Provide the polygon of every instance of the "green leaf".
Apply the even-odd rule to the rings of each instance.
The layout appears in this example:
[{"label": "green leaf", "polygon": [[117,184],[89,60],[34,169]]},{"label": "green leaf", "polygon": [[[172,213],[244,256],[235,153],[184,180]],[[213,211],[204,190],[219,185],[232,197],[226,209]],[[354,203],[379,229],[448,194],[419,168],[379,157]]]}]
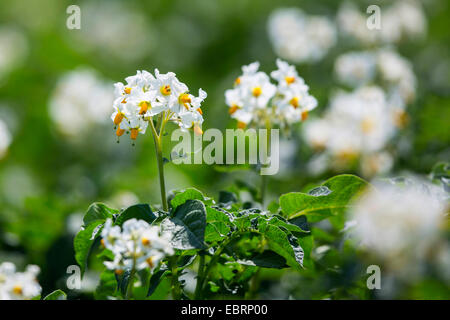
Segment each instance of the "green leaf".
[{"label": "green leaf", "polygon": [[236,203],[238,200],[238,199],[235,193],[227,191],[220,191],[219,194],[219,203],[227,205],[228,204]]},{"label": "green leaf", "polygon": [[149,283],[149,287],[148,291],[147,296],[151,296],[154,293],[158,286],[164,278],[165,277],[170,274],[170,271],[165,268],[166,269],[161,269],[153,273],[150,279]]},{"label": "green leaf", "polygon": [[120,211],[107,207],[105,204],[101,203],[94,203],[89,206],[89,207],[83,219],[84,225],[84,226],[88,226],[92,223],[97,222],[103,223],[106,219],[114,217],[112,216]]},{"label": "green leaf", "polygon": [[264,252],[259,254],[248,260],[238,260],[237,262],[241,264],[266,268],[273,268],[280,269],[288,267],[286,263],[286,259],[273,251],[269,250],[265,250]]},{"label": "green leaf", "polygon": [[300,269],[303,265],[303,260],[304,254],[303,250],[299,244],[297,238],[288,232],[284,231],[279,227],[271,225],[268,225],[264,233],[265,238],[268,242],[269,248],[286,259],[287,264],[296,269]]},{"label": "green leaf", "polygon": [[99,220],[93,222],[83,229],[81,229],[75,237],[74,242],[75,259],[81,268],[81,273],[83,274],[87,266],[87,262],[91,248],[94,242],[100,231],[103,227],[103,223]]},{"label": "green leaf", "polygon": [[344,209],[348,207],[351,199],[363,191],[368,186],[367,182],[353,175],[339,175],[328,180],[319,187],[314,189],[308,194],[297,192],[285,194],[280,197],[280,205],[283,213],[290,219],[298,217],[305,214],[310,222],[316,222],[339,213]]},{"label": "green leaf", "polygon": [[116,277],[113,271],[109,270],[104,270],[100,275],[100,280],[98,285],[94,293],[94,296],[96,300],[105,300],[115,295],[117,288],[117,282]]},{"label": "green leaf", "polygon": [[143,220],[151,224],[157,217],[152,211],[149,205],[147,204],[138,204],[129,207],[122,212],[116,219],[115,224],[121,226],[126,220],[133,219],[133,218]]},{"label": "green leaf", "polygon": [[224,236],[225,238],[231,230],[229,226],[231,224],[230,220],[230,216],[226,213],[215,208],[207,207],[207,223],[205,233],[205,242],[214,242],[223,240]]},{"label": "green leaf", "polygon": [[186,201],[191,200],[210,201],[212,200],[208,198],[203,195],[203,193],[198,190],[194,188],[188,188],[182,191],[178,191],[171,200],[170,203],[174,211],[178,206],[183,205]]},{"label": "green leaf", "polygon": [[67,296],[66,293],[59,289],[54,291],[53,292],[46,296],[43,300],[67,300]]},{"label": "green leaf", "polygon": [[123,296],[125,296],[127,292],[129,282],[131,279],[131,269],[125,269],[123,273],[120,275],[115,274],[115,275],[117,282],[117,289],[121,292]]},{"label": "green leaf", "polygon": [[204,239],[206,224],[206,210],[205,206],[201,201],[195,200],[187,200],[185,203],[177,207],[172,217],[164,219],[161,225],[163,231],[171,234],[172,238],[171,242],[173,247],[180,250],[199,249],[205,248]]}]

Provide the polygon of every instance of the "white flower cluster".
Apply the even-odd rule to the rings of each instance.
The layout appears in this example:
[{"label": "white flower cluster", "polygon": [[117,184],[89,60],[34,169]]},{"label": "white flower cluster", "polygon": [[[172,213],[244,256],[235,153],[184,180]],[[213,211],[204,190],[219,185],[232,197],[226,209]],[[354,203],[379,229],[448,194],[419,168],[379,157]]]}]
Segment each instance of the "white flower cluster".
[{"label": "white flower cluster", "polygon": [[343,83],[352,87],[356,87],[366,85],[375,82],[376,79],[387,86],[387,90],[394,94],[398,94],[406,104],[413,101],[415,97],[416,79],[411,63],[394,51],[389,49],[381,49],[376,51],[372,51],[352,52],[346,53],[338,57],[335,63],[335,72],[339,80]]},{"label": "white flower cluster", "polygon": [[27,300],[39,296],[41,293],[41,288],[36,278],[40,271],[39,267],[35,265],[29,265],[24,272],[17,272],[14,264],[10,262],[4,262],[0,264],[0,300]]},{"label": "white flower cluster", "polygon": [[121,230],[120,226],[114,226],[112,220],[108,219],[105,224],[101,234],[102,238],[101,242],[103,246],[114,254],[114,260],[104,262],[105,266],[111,270],[115,270],[116,274],[120,275],[126,270],[132,270],[130,269],[141,270],[147,268],[153,270],[166,255],[172,255],[174,251],[169,241],[171,237],[167,234],[160,234],[160,228],[156,226],[151,226],[146,222],[142,220],[132,219],[125,221]]},{"label": "white flower cluster", "polygon": [[310,16],[305,14],[302,10],[295,8],[284,8],[274,11],[271,15],[268,22],[268,32],[273,46],[278,56],[295,63],[310,62],[315,62],[321,60],[327,53],[331,47],[335,45],[337,38],[334,24],[328,18],[320,16]]},{"label": "white flower cluster", "polygon": [[304,125],[304,137],[308,144],[318,151],[325,151],[316,161],[327,162],[322,166],[324,170],[329,164],[339,170],[347,167],[359,159],[361,160],[361,168],[365,176],[369,176],[389,170],[392,164],[392,157],[383,150],[397,131],[394,115],[397,109],[387,99],[383,90],[375,86],[360,87],[353,92],[339,92],[333,97],[329,108],[321,119],[313,119]]},{"label": "white flower cluster", "polygon": [[103,80],[100,77],[94,70],[84,68],[73,71],[66,74],[59,80],[53,93],[49,105],[49,111],[51,118],[61,132],[69,136],[76,136],[100,124],[104,124],[107,120],[113,100],[113,96],[110,89],[110,83]]},{"label": "white flower cluster", "polygon": [[259,71],[259,63],[255,62],[247,66],[242,66],[243,74],[236,79],[234,88],[226,91],[225,96],[226,101],[231,117],[237,119],[239,128],[243,128],[249,124],[260,126],[264,126],[268,116],[272,123],[285,127],[295,123],[306,119],[308,112],[314,109],[317,105],[317,100],[309,94],[309,88],[305,83],[304,79],[299,76],[295,68],[287,63],[278,59],[277,62],[278,69],[271,73],[271,77],[277,81],[277,85],[272,84],[269,77],[265,72]]},{"label": "white flower cluster", "polygon": [[381,29],[370,30],[367,26],[368,15],[357,8],[353,3],[349,2],[344,3],[340,8],[337,15],[337,22],[340,30],[346,35],[348,35],[360,42],[367,45],[372,45],[377,43],[390,44],[396,43],[406,38],[417,39],[417,37],[422,37],[426,33],[427,23],[425,15],[419,2],[414,0],[397,0],[390,6],[386,8],[381,8]]},{"label": "white flower cluster", "polygon": [[185,129],[194,128],[194,132],[198,134],[202,134],[201,125],[203,122],[201,104],[207,96],[206,92],[200,89],[198,97],[193,96],[186,85],[178,80],[175,74],[171,72],[164,74],[159,73],[158,69],[155,69],[155,76],[146,71],[138,71],[136,75],[127,77],[125,84],[119,82],[115,84],[115,94],[114,107],[115,111],[112,115],[112,119],[116,128],[116,134],[119,138],[126,132],[130,132],[130,136],[132,140],[136,139],[139,133],[145,134],[149,121],[153,121],[153,116],[162,114],[165,119],[172,121],[178,124],[180,128]]},{"label": "white flower cluster", "polygon": [[442,191],[436,186],[415,179],[401,185],[381,184],[375,183],[376,188],[372,188],[359,199],[349,214],[350,224],[354,225],[353,234],[370,252],[385,259],[388,264],[404,273],[409,269],[416,267],[420,260],[424,260],[429,249],[433,246],[434,242],[440,236],[440,224],[445,222],[446,203],[441,195]]},{"label": "white flower cluster", "polygon": [[5,122],[1,119],[0,120],[0,159],[4,157],[12,141],[12,136]]}]

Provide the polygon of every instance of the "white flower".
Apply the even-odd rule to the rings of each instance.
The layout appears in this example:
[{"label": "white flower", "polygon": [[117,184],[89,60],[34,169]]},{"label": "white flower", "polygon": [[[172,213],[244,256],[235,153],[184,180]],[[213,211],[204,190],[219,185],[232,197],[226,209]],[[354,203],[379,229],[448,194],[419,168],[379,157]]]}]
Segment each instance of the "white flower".
[{"label": "white flower", "polygon": [[445,205],[434,192],[437,192],[436,187],[422,182],[407,183],[403,186],[389,185],[385,184],[381,185],[376,183],[376,189],[372,188],[359,199],[349,214],[349,219],[356,222],[354,233],[355,237],[360,240],[362,245],[376,255],[383,258],[391,265],[399,268],[402,273],[407,271],[405,267],[412,267],[425,258],[426,250],[432,246],[434,241],[439,235],[439,226],[444,221],[445,213]]},{"label": "white flower", "polygon": [[114,253],[114,261],[105,261],[105,266],[109,269],[114,270],[119,275],[123,273],[125,269],[132,269],[133,267],[137,270],[141,270],[147,268],[154,269],[165,256],[174,254],[172,246],[170,244],[170,236],[167,234],[161,234],[159,226],[150,226],[146,221],[133,219],[128,220],[123,224],[122,229],[118,226],[113,226],[112,220],[108,219],[102,231],[102,243],[104,247]]},{"label": "white flower", "polygon": [[12,27],[6,26],[1,26],[0,29],[0,79],[6,76],[13,70],[18,67],[22,65],[28,53],[28,44],[27,40],[24,35],[24,34]]},{"label": "white flower", "polygon": [[271,14],[268,23],[268,33],[273,46],[276,53],[283,58],[296,63],[307,62],[315,62],[322,59],[328,51],[336,42],[336,34],[334,25],[328,18],[321,16],[308,16],[302,10],[295,8],[283,8],[275,11]]},{"label": "white flower", "polygon": [[339,9],[337,16],[338,26],[343,33],[366,45],[383,44],[390,44],[397,43],[405,39],[416,39],[424,36],[427,28],[427,23],[425,15],[421,6],[418,1],[410,0],[400,0],[394,2],[391,6],[382,8],[381,15],[381,28],[370,30],[367,26],[367,17],[366,13],[359,10],[353,3],[345,2]]},{"label": "white flower", "polygon": [[225,99],[228,106],[231,117],[238,120],[238,127],[242,128],[251,123],[257,126],[264,126],[268,117],[272,123],[283,127],[306,119],[308,112],[317,106],[317,100],[308,93],[308,87],[303,80],[298,74],[294,67],[283,61],[278,59],[277,62],[278,69],[272,72],[271,76],[278,81],[277,86],[271,83],[269,76],[265,72],[258,71],[259,63],[252,63],[251,65],[243,67],[243,75],[237,78],[234,89],[230,89],[225,92]]},{"label": "white flower", "polygon": [[49,105],[49,111],[51,118],[61,132],[70,136],[82,134],[88,130],[106,122],[107,115],[110,111],[110,107],[113,102],[113,96],[110,87],[110,83],[106,82],[100,78],[96,72],[90,69],[80,69],[67,73],[59,80],[52,94]]},{"label": "white flower", "polygon": [[0,263],[0,300],[28,300],[40,295],[41,291],[41,288],[36,278],[40,271],[39,267],[35,265],[29,265],[24,272],[16,272],[16,268],[14,264],[9,262]]},{"label": "white flower", "polygon": [[8,149],[8,148],[12,142],[12,136],[5,122],[1,119],[0,120],[0,159],[4,157]]},{"label": "white flower", "polygon": [[355,87],[365,85],[374,79],[376,72],[376,59],[374,55],[370,52],[349,52],[338,57],[335,63],[335,71],[338,77],[339,81],[350,86]]},{"label": "white flower", "polygon": [[202,132],[200,127],[203,121],[201,104],[207,96],[206,92],[200,89],[198,97],[193,96],[186,85],[178,80],[173,72],[169,72],[165,74],[161,74],[157,68],[154,76],[146,71],[138,71],[135,76],[127,77],[125,84],[119,83],[115,83],[115,99],[113,105],[114,111],[111,117],[116,129],[116,134],[118,138],[126,132],[130,132],[130,138],[135,141],[139,133],[145,134],[147,126],[154,116],[161,116],[166,121],[170,120],[176,123],[183,129],[188,129],[193,127],[195,132],[201,134]]}]

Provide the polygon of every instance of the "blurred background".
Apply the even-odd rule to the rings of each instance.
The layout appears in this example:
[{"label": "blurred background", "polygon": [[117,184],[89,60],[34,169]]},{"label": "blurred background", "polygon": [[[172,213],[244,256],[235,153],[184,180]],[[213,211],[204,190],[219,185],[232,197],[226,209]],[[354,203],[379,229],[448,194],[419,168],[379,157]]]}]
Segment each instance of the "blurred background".
[{"label": "blurred background", "polygon": [[[118,208],[141,202],[159,204],[160,198],[153,142],[148,135],[139,137],[135,147],[125,138],[117,145],[110,116],[112,112],[113,84],[140,70],[173,72],[196,93],[200,87],[209,94],[203,105],[204,128],[234,128],[237,124],[229,117],[223,92],[231,87],[242,65],[260,60],[262,70],[268,72],[276,69],[275,61],[278,56],[295,65],[319,103],[308,120],[290,133],[290,138],[282,140],[280,173],[270,178],[268,197],[275,200],[283,193],[302,190],[338,173],[352,173],[368,179],[407,173],[428,174],[436,163],[450,159],[450,3],[444,0],[404,1],[363,1],[343,2],[331,0],[312,1],[228,0],[155,0],[149,1],[125,0],[81,1],[47,0],[35,1],[17,0],[0,2],[0,261],[12,261],[21,266],[31,263],[37,264],[43,269],[39,278],[44,294],[56,287],[64,288],[67,265],[74,264],[72,241],[82,222],[82,215],[92,201],[101,201]],[[356,91],[361,84],[376,85],[383,90],[387,103],[396,105],[401,122],[386,135],[374,150],[352,150],[350,158],[339,142],[329,142],[319,127],[307,127],[308,121],[333,118],[334,99],[339,93]],[[259,177],[252,172],[226,172],[207,165],[169,165],[165,166],[168,189],[181,189],[192,185],[210,196],[217,197],[219,191],[245,179],[250,186],[259,184]],[[328,274],[319,281],[297,279],[295,274],[284,274],[280,272],[266,274],[264,298],[323,298],[324,287],[345,286],[346,278]],[[382,29],[376,34],[366,28],[366,8],[374,3],[382,8]],[[81,7],[81,30],[66,28],[67,7],[73,3]],[[73,297],[89,298],[96,282],[94,273],[84,285],[85,292],[72,293]],[[338,263],[347,264],[350,276],[356,267],[349,256],[341,255]],[[431,282],[431,292],[448,293],[448,287]],[[413,288],[405,297],[423,297],[424,289]],[[309,290],[300,290],[291,286],[294,280]],[[167,136],[166,157],[171,146]],[[353,297],[347,291],[342,298]]]}]

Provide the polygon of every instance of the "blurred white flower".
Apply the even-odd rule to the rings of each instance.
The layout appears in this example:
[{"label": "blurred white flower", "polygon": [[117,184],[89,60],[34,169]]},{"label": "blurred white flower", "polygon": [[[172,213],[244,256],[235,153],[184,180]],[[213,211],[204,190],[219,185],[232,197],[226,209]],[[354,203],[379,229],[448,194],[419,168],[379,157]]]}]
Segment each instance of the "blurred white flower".
[{"label": "blurred white flower", "polygon": [[335,72],[337,75],[340,82],[352,87],[356,87],[366,85],[374,79],[376,72],[376,58],[372,53],[368,52],[350,52],[340,56],[336,59],[335,66]]},{"label": "blurred white flower", "polygon": [[0,264],[0,300],[28,300],[33,298],[39,296],[42,290],[36,278],[40,271],[39,267],[35,265],[27,265],[25,272],[17,272],[14,264],[10,262],[4,262]]},{"label": "blurred white flower", "polygon": [[311,62],[315,62],[321,60],[327,53],[330,48],[335,45],[337,38],[334,24],[328,18],[320,16],[310,16],[305,14],[302,10],[295,8],[285,8],[274,11],[270,16],[268,23],[268,30],[269,36],[275,51],[279,56],[294,63]]},{"label": "blurred white flower", "polygon": [[[82,11],[82,25],[80,32],[74,33],[78,41],[72,41],[76,47],[82,49],[86,47],[94,50],[101,55],[106,54],[125,61],[135,61],[146,56],[153,47],[155,36],[154,30],[151,26],[148,17],[136,10],[131,6],[119,1],[110,1],[106,4],[100,1],[89,1],[83,4]],[[81,41],[83,45],[79,45]]]},{"label": "blurred white flower", "polygon": [[105,261],[105,265],[109,270],[114,270],[116,274],[121,275],[124,271],[133,269],[140,270],[147,268],[153,270],[166,255],[172,255],[174,251],[170,243],[170,235],[165,233],[161,234],[159,226],[150,226],[146,221],[133,219],[128,220],[123,224],[122,229],[118,226],[114,226],[110,218],[105,224],[101,234],[102,238],[101,242],[103,246],[114,254],[114,261]]},{"label": "blurred white flower", "polygon": [[58,82],[52,94],[49,104],[49,111],[51,118],[61,132],[70,136],[74,136],[85,132],[95,126],[106,123],[113,99],[113,93],[110,87],[110,83],[101,79],[95,71],[90,69],[79,69],[65,74]]},{"label": "blurred white flower", "polygon": [[23,33],[18,30],[11,27],[5,26],[0,26],[0,79],[5,76],[14,69],[20,66],[24,61],[28,53],[28,43],[26,38]]},{"label": "blurred white flower", "polygon": [[4,157],[8,149],[8,148],[12,142],[12,136],[5,122],[1,119],[0,120],[0,159]]},{"label": "blurred white flower", "polygon": [[420,182],[411,184],[407,182],[404,186],[374,183],[376,188],[369,189],[357,202],[349,214],[349,219],[357,221],[353,231],[355,237],[360,240],[361,244],[377,256],[382,257],[393,269],[398,268],[402,273],[406,273],[408,269],[414,269],[425,257],[426,251],[431,248],[434,242],[439,236],[440,232],[439,228],[444,219],[446,206],[435,193],[440,193],[435,186]]},{"label": "blurred white flower", "polygon": [[391,49],[380,49],[375,51],[349,52],[338,57],[335,63],[335,72],[340,82],[352,87],[356,87],[377,81],[393,95],[396,94],[404,100],[405,104],[412,102],[415,98],[416,84],[416,78],[411,63],[405,58],[401,57],[398,53]]},{"label": "blurred white flower", "polygon": [[345,2],[339,9],[337,15],[337,21],[339,28],[345,35],[349,36],[366,45],[383,44],[392,44],[397,43],[407,38],[412,39],[416,39],[425,35],[427,30],[427,21],[421,5],[418,1],[412,0],[400,0],[392,3],[390,6],[381,8],[381,28],[372,30],[367,27],[367,14],[361,10],[351,2]]},{"label": "blurred white flower", "polygon": [[[386,172],[392,165],[391,158],[381,153],[387,145],[396,132],[396,128],[389,104],[383,91],[377,86],[366,86],[349,93],[341,91],[332,97],[329,108],[322,119],[311,121],[305,124],[303,131],[306,142],[317,151],[323,151],[328,155],[330,164],[337,169],[351,165],[356,160],[361,159],[362,171],[371,175]],[[323,168],[323,157],[321,163]]]}]

